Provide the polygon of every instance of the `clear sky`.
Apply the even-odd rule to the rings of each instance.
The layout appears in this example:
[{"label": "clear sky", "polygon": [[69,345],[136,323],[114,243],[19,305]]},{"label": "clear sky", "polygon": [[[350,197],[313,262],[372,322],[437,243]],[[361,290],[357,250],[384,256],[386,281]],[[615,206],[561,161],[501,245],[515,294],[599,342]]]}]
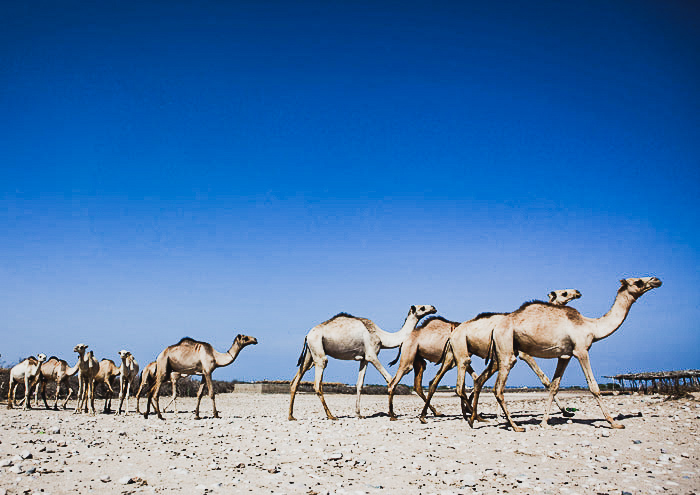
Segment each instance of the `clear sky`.
[{"label": "clear sky", "polygon": [[[665,284],[638,300],[620,331],[591,348],[596,377],[620,372],[700,368],[699,254],[700,116],[700,5],[696,2],[257,2],[4,2],[0,8],[0,352],[7,365],[28,354],[55,354],[74,363],[73,345],[86,342],[99,358],[118,359],[117,351],[130,348],[143,367],[162,349],[187,335],[226,350],[238,332],[257,336],[260,345],[243,351],[234,365],[215,372],[215,379],[291,379],[306,331],[340,311],[370,318],[387,331],[398,331],[411,304],[433,304],[444,317],[462,322],[483,311],[509,311],[556,288],[578,288],[584,296],[572,304],[587,316],[600,316],[610,308],[622,277],[655,275]],[[355,382],[358,364],[332,361],[325,372],[328,381]],[[537,378],[522,363],[514,369],[508,385],[537,385]],[[571,363],[563,384],[584,384],[579,366]],[[379,384],[383,378],[371,368],[365,381]],[[379,357],[386,365],[397,351],[385,349]],[[554,362],[542,365],[551,374]]]}]

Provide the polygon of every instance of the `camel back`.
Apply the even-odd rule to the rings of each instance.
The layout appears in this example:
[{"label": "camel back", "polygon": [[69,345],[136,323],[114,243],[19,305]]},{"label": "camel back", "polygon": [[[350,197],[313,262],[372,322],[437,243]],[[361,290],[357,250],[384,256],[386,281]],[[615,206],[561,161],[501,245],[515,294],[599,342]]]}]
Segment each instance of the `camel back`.
[{"label": "camel back", "polygon": [[520,308],[511,314],[516,314],[521,313],[531,307],[536,306],[552,308],[558,311],[564,312],[568,319],[572,321],[583,321],[581,314],[575,309],[571,307],[558,305],[536,300],[523,303]]}]

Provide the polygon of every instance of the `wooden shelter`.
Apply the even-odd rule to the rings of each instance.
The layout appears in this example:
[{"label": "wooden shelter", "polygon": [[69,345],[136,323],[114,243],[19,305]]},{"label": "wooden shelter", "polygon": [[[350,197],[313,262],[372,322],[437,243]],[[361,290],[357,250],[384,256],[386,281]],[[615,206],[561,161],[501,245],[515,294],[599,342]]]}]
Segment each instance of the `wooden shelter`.
[{"label": "wooden shelter", "polygon": [[649,372],[620,374],[613,376],[606,376],[605,378],[614,379],[619,385],[621,390],[638,391],[646,394],[650,393],[677,394],[683,391],[687,391],[700,390],[700,370],[681,370],[679,371]]}]

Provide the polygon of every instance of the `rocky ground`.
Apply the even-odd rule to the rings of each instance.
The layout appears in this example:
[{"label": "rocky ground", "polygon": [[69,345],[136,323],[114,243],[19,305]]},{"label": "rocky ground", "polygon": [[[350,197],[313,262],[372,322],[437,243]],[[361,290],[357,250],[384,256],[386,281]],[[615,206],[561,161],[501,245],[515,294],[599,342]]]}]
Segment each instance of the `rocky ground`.
[{"label": "rocky ground", "polygon": [[[124,417],[100,414],[95,417],[62,411],[0,409],[0,494],[130,493],[327,493],[370,494],[407,492],[419,494],[480,493],[605,494],[671,493],[681,494],[700,493],[700,401],[692,399],[666,401],[661,396],[613,396],[604,399],[627,429],[611,431],[590,394],[561,392],[563,403],[579,410],[571,421],[556,414],[547,430],[537,426],[544,403],[544,393],[506,394],[514,418],[528,428],[525,433],[513,433],[496,414],[498,406],[490,393],[483,395],[482,409],[491,419],[471,430],[460,414],[455,396],[439,395],[434,402],[446,416],[429,419],[425,426],[416,419],[422,401],[416,396],[396,396],[396,410],[401,420],[391,423],[386,416],[354,418],[354,396],[327,395],[329,406],[341,418],[336,423],[325,419],[319,400],[313,395],[298,395],[295,406],[296,423],[287,420],[288,396],[284,395],[222,394],[216,398],[222,419],[211,419],[209,399],[203,399],[204,420],[193,420],[194,399],[178,399],[179,414],[166,413],[166,421],[132,415]],[[362,401],[365,414],[384,412],[388,406],[386,396],[365,396]]]}]

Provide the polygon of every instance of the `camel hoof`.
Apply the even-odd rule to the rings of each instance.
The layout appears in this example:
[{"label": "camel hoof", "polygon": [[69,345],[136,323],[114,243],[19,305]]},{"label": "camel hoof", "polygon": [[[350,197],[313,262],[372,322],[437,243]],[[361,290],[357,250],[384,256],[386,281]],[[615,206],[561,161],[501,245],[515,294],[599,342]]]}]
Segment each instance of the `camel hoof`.
[{"label": "camel hoof", "polygon": [[424,424],[427,424],[427,421],[425,417],[424,416],[420,416],[422,417],[419,417],[420,422]]},{"label": "camel hoof", "polygon": [[472,427],[473,429],[473,424],[475,419],[471,417],[467,419],[468,423],[471,429]]},{"label": "camel hoof", "polygon": [[289,421],[297,421],[297,419],[290,415],[288,418]]},{"label": "camel hoof", "polygon": [[216,413],[213,415],[213,419],[214,418],[220,419],[220,417],[218,413]]},{"label": "camel hoof", "polygon": [[444,415],[444,414],[438,411],[433,411],[433,415],[436,417],[443,417]]},{"label": "camel hoof", "polygon": [[193,418],[196,420],[201,420],[201,417],[198,415],[197,415]]},{"label": "camel hoof", "polygon": [[489,421],[488,420],[484,418],[480,415],[477,415],[476,420],[476,421],[485,423]]},{"label": "camel hoof", "polygon": [[610,422],[610,424],[611,428],[618,429],[625,429],[625,426],[622,424],[614,422]]},{"label": "camel hoof", "polygon": [[516,432],[524,432],[526,431],[525,428],[517,426],[513,426],[513,431]]},{"label": "camel hoof", "polygon": [[574,412],[564,411],[562,411],[562,415],[565,417],[569,417],[569,418],[574,416],[575,414]]},{"label": "camel hoof", "polygon": [[394,415],[392,415],[389,417],[390,421],[396,421],[399,419]]},{"label": "camel hoof", "polygon": [[328,419],[333,421],[337,421],[338,419],[337,417],[333,416],[329,416]]}]

